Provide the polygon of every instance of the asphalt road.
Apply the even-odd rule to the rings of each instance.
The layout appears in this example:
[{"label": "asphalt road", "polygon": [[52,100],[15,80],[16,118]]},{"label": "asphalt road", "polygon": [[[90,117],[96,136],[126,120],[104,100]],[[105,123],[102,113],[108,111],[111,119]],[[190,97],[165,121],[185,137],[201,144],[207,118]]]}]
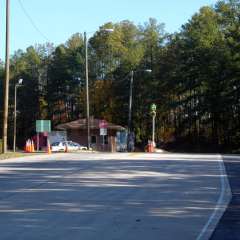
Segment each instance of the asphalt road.
[{"label": "asphalt road", "polygon": [[232,191],[233,196],[228,208],[227,209],[221,220],[218,225],[211,239],[212,240],[240,240],[240,156],[228,155],[230,156],[224,156],[224,161],[229,179]]},{"label": "asphalt road", "polygon": [[9,160],[0,162],[0,240],[51,240],[55,239],[62,240],[132,240],[200,240],[207,239],[213,230],[230,197],[220,158],[214,155],[203,155],[129,154],[54,154],[46,158],[40,157],[32,157],[24,159]]}]

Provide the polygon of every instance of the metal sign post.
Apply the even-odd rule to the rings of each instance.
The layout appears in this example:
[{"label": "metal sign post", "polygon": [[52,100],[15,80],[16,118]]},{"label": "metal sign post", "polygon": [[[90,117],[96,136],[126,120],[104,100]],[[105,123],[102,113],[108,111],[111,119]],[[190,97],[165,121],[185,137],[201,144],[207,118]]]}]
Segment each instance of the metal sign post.
[{"label": "metal sign post", "polygon": [[108,124],[107,121],[103,120],[102,119],[99,123],[100,132],[100,136],[102,136],[102,147],[104,152],[105,145],[104,141],[104,137],[107,136],[107,128]]},{"label": "metal sign post", "polygon": [[36,124],[37,140],[37,151],[39,151],[39,133],[46,132],[51,132],[51,121],[49,120],[36,120]]},{"label": "metal sign post", "polygon": [[107,128],[100,128],[100,136],[102,136],[102,144],[103,150],[104,152],[105,145],[104,141],[104,137],[107,136]]},{"label": "metal sign post", "polygon": [[151,108],[152,122],[152,141],[154,148],[155,146],[155,126],[156,112],[157,108],[156,104],[152,103],[154,104],[151,104]]},{"label": "metal sign post", "polygon": [[37,151],[39,151],[39,133],[37,133]]},{"label": "metal sign post", "polygon": [[155,126],[156,112],[153,112],[152,115],[152,140],[154,146],[155,144]]}]

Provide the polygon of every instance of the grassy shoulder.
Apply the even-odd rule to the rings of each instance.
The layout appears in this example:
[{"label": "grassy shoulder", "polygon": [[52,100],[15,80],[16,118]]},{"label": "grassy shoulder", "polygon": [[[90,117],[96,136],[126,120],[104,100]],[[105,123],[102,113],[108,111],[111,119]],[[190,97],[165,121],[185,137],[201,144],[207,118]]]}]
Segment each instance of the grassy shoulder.
[{"label": "grassy shoulder", "polygon": [[26,154],[22,153],[18,153],[8,152],[10,153],[0,154],[0,160],[8,159],[12,158],[16,158],[26,156]]},{"label": "grassy shoulder", "polygon": [[17,152],[13,153],[15,152],[7,152],[9,153],[1,154],[0,155],[0,160],[2,160],[14,158],[24,157],[34,155],[39,154],[41,153],[31,153]]}]

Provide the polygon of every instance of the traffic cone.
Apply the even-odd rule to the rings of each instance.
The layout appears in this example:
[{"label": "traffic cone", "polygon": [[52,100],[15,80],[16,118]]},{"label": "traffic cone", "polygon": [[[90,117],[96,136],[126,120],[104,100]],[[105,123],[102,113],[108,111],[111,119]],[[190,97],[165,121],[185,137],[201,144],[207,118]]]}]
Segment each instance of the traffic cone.
[{"label": "traffic cone", "polygon": [[65,151],[66,154],[68,151],[68,147],[66,142]]},{"label": "traffic cone", "polygon": [[31,140],[29,140],[29,152],[32,153],[32,147]]},{"label": "traffic cone", "polygon": [[24,151],[27,152],[27,140],[24,147]]},{"label": "traffic cone", "polygon": [[48,142],[47,149],[47,153],[50,154],[52,153],[51,148],[49,141]]},{"label": "traffic cone", "polygon": [[28,138],[27,143],[26,152],[29,153],[30,153],[30,143]]},{"label": "traffic cone", "polygon": [[32,139],[31,144],[31,149],[33,153],[35,152],[34,143]]}]

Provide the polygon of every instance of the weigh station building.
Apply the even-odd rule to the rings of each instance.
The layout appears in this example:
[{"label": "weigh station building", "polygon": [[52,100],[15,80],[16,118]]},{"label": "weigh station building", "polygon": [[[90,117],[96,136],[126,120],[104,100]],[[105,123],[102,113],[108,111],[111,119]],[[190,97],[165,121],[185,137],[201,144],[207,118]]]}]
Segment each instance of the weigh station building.
[{"label": "weigh station building", "polygon": [[[89,123],[90,127],[90,142],[92,150],[115,152],[120,150],[121,152],[125,147],[126,137],[122,137],[126,135],[126,128],[122,127],[122,126],[107,122],[103,120],[91,118]],[[66,131],[67,135],[67,139],[78,143],[86,147],[88,143],[87,138],[87,125],[85,117],[84,119],[80,119],[70,122],[62,124],[57,125],[55,129],[59,131]]]}]

